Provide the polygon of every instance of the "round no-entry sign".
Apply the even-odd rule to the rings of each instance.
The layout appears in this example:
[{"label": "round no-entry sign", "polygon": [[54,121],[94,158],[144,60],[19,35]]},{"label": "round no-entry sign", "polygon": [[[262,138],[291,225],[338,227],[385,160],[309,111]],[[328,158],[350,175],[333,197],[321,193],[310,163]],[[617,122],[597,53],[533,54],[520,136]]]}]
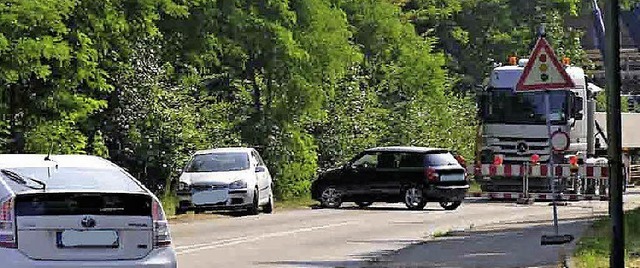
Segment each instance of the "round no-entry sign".
[{"label": "round no-entry sign", "polygon": [[570,142],[569,135],[565,132],[558,130],[551,135],[551,145],[553,150],[557,152],[561,152],[565,151],[569,148]]}]

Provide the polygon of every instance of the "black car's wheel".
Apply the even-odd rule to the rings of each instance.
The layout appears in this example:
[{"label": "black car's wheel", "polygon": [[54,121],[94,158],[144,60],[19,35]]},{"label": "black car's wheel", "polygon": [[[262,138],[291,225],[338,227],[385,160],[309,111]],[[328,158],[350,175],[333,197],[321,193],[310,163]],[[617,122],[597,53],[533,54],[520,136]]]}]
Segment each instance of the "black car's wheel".
[{"label": "black car's wheel", "polygon": [[370,206],[374,203],[372,202],[364,202],[358,201],[360,202],[354,202],[361,208],[365,208]]},{"label": "black car's wheel", "polygon": [[341,195],[342,195],[340,191],[333,186],[329,186],[325,188],[324,189],[321,195],[321,206],[325,208],[338,208],[341,206],[342,202]]},{"label": "black car's wheel", "polygon": [[250,206],[247,211],[247,214],[252,215],[258,215],[259,213],[259,194],[257,189],[254,190],[254,191],[252,204]]},{"label": "black car's wheel", "polygon": [[440,206],[446,210],[454,210],[458,208],[461,204],[463,202],[459,201],[442,201],[441,203],[440,201]]},{"label": "black car's wheel", "polygon": [[267,204],[263,206],[263,212],[269,214],[273,213],[274,208],[274,204],[273,195],[272,192],[269,196],[269,200]]},{"label": "black car's wheel", "polygon": [[419,187],[414,186],[407,188],[405,191],[405,201],[404,199],[405,204],[409,209],[414,210],[421,210],[425,207],[427,202],[423,195],[422,189],[419,188]]},{"label": "black car's wheel", "polygon": [[175,210],[175,214],[177,215],[181,215],[186,213],[186,209],[180,208],[181,207],[176,207]]}]

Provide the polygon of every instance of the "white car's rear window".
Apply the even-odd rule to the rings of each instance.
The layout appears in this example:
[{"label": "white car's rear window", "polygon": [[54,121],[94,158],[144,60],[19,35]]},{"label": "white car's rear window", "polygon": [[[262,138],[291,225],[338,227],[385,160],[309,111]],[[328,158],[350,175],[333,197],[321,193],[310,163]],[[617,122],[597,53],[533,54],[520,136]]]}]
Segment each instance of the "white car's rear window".
[{"label": "white car's rear window", "polygon": [[[134,192],[140,192],[144,191],[137,182],[122,171],[118,169],[96,168],[90,168],[84,167],[80,168],[72,167],[49,168],[45,167],[13,167],[11,168],[4,168],[25,176],[29,176],[45,183],[48,190],[63,190],[67,189],[72,190],[111,191]],[[15,184],[16,183],[8,179],[9,183]]]}]

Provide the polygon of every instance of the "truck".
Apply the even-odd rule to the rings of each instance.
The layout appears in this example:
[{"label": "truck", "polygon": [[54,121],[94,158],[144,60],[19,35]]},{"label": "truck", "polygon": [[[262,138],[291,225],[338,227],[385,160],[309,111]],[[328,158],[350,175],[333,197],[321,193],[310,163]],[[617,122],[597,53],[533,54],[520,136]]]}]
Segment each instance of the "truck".
[{"label": "truck", "polygon": [[[552,132],[563,132],[568,134],[568,143],[564,151],[552,153],[546,121],[546,115],[544,99],[546,93],[541,91],[523,92],[516,92],[515,88],[529,59],[520,59],[510,58],[509,65],[496,67],[492,70],[488,85],[478,95],[478,116],[481,121],[475,163],[473,172],[476,180],[484,193],[501,193],[505,196],[517,197],[529,193],[551,193],[555,186],[558,193],[587,194],[594,195],[606,190],[603,180],[607,178],[606,159],[606,136],[602,128],[595,119],[595,98],[603,90],[588,81],[583,69],[572,65],[565,59],[563,67],[573,83],[575,87],[550,91],[550,119]],[[549,172],[555,172],[555,176],[562,179],[560,184],[553,185],[547,176]],[[571,166],[583,166],[582,178],[578,177],[580,172]],[[546,165],[551,159],[555,165],[551,171]]]},{"label": "truck", "polygon": [[[608,177],[608,167],[606,152],[608,142],[605,132],[606,121],[603,113],[596,113],[596,97],[603,92],[601,88],[590,82],[582,68],[570,65],[570,60],[563,60],[565,70],[575,87],[550,92],[551,119],[552,131],[567,133],[567,147],[559,152],[551,153],[544,102],[544,92],[532,92],[516,93],[515,88],[523,72],[528,60],[511,57],[507,66],[497,66],[491,71],[488,85],[479,92],[477,104],[480,122],[477,141],[475,162],[469,169],[485,194],[492,198],[524,198],[545,199],[552,198],[552,193],[567,194],[567,199],[590,199],[594,198],[607,199]],[[640,49],[640,3],[628,11],[621,12],[621,20],[625,25],[636,47]],[[594,42],[604,59],[604,37],[605,31],[602,14],[596,0],[592,0]],[[632,128],[639,119],[638,114],[627,114],[623,119],[623,143],[625,134]],[[623,155],[625,181],[629,181],[629,155]],[[555,164],[551,167],[546,166],[550,160]]]}]

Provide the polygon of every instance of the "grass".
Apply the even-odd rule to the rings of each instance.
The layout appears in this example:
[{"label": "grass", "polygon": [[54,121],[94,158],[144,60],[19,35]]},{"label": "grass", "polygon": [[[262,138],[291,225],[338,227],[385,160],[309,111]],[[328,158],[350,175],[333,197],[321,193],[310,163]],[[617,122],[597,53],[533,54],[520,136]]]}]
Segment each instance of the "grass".
[{"label": "grass", "polygon": [[436,231],[431,235],[433,238],[446,237],[451,235],[451,231]]},{"label": "grass", "polygon": [[471,180],[469,184],[470,187],[468,191],[470,193],[478,193],[482,192],[481,188],[479,183],[474,180]]},{"label": "grass", "polygon": [[310,196],[302,196],[304,197],[300,197],[286,200],[276,200],[275,205],[276,212],[281,209],[287,210],[291,209],[295,209],[308,208],[312,206],[317,204],[317,201],[313,200]]},{"label": "grass", "polygon": [[[603,218],[594,222],[592,226],[583,237],[579,240],[577,248],[574,254],[574,260],[577,267],[593,268],[602,267],[609,267],[609,257],[611,238],[611,223],[609,218]],[[640,267],[640,209],[636,209],[627,212],[624,219],[625,223],[625,241],[626,261],[627,267]]]},{"label": "grass", "polygon": [[175,214],[175,210],[177,206],[178,202],[178,198],[175,194],[167,193],[159,197],[166,215],[167,217],[174,216]]}]

